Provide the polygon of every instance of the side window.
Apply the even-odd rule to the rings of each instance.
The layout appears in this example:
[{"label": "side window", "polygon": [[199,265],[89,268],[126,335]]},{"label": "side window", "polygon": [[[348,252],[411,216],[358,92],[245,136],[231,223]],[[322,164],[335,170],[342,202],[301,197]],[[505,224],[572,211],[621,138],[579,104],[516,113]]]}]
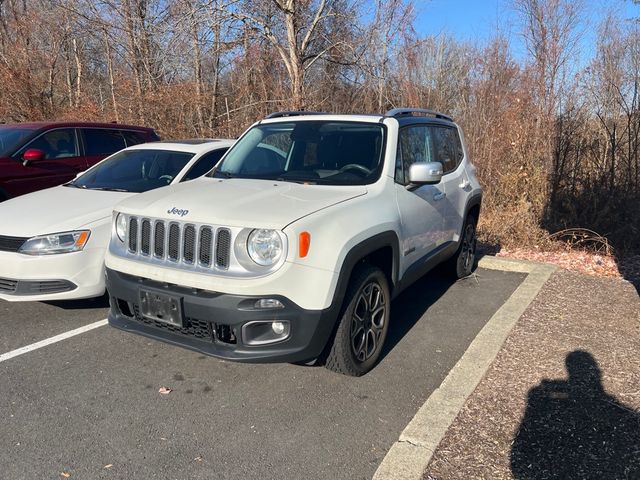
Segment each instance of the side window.
[{"label": "side window", "polygon": [[442,163],[444,174],[449,173],[456,169],[463,157],[463,151],[457,130],[449,127],[431,127],[434,140],[435,154],[435,161]]},{"label": "side window", "polygon": [[124,138],[118,130],[92,129],[82,129],[84,139],[85,153],[88,156],[103,155],[109,155],[126,147]]},{"label": "side window", "polygon": [[130,147],[132,145],[138,145],[141,143],[145,143],[147,140],[142,132],[134,132],[130,130],[121,130],[122,135],[127,143],[127,147]]},{"label": "side window", "polygon": [[406,185],[409,180],[409,168],[414,163],[424,163],[433,161],[433,144],[428,126],[424,125],[405,127],[399,131],[399,135],[398,154],[397,152],[395,179],[397,183]]},{"label": "side window", "polygon": [[189,171],[184,176],[181,181],[188,181],[200,177],[210,171],[216,165],[228,148],[222,148],[208,153],[199,158]]},{"label": "side window", "polygon": [[61,159],[79,156],[78,152],[75,131],[75,129],[57,129],[45,133],[30,143],[17,154],[20,155],[28,149],[38,149],[44,151],[46,159]]},{"label": "side window", "polygon": [[147,142],[145,138],[141,132],[123,130],[121,133],[124,137],[126,142],[126,147],[139,144]]}]

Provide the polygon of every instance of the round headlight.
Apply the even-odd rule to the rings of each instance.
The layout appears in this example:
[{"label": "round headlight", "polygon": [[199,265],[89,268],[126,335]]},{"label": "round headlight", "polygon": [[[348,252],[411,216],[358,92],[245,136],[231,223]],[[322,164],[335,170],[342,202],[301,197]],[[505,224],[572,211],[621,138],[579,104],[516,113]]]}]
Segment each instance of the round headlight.
[{"label": "round headlight", "polygon": [[262,266],[270,266],[276,263],[281,257],[283,250],[283,245],[282,240],[276,230],[262,229],[256,229],[251,232],[247,241],[247,248],[249,255],[254,262]]},{"label": "round headlight", "polygon": [[115,227],[116,234],[118,238],[121,242],[125,242],[126,226],[126,216],[120,213],[116,216]]}]

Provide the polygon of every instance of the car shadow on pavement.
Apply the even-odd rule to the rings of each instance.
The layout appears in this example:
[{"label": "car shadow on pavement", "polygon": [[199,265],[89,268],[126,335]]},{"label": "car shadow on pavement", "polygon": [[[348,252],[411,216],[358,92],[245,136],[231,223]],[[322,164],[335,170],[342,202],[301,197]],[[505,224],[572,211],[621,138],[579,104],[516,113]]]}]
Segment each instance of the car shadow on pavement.
[{"label": "car shadow on pavement", "polygon": [[577,350],[568,354],[565,361],[569,379],[543,380],[529,391],[527,408],[512,446],[510,461],[513,475],[515,479],[623,479],[640,478],[640,414],[605,392],[601,382],[602,373],[595,358],[589,352]]},{"label": "car shadow on pavement", "polygon": [[392,303],[390,324],[379,362],[382,361],[405,336],[422,317],[428,309],[446,293],[455,281],[441,272],[441,268],[437,267],[412,285],[395,298]]},{"label": "car shadow on pavement", "polygon": [[102,295],[104,296],[86,299],[72,300],[48,301],[43,303],[65,310],[75,310],[92,309],[109,308],[109,298],[107,294]]}]

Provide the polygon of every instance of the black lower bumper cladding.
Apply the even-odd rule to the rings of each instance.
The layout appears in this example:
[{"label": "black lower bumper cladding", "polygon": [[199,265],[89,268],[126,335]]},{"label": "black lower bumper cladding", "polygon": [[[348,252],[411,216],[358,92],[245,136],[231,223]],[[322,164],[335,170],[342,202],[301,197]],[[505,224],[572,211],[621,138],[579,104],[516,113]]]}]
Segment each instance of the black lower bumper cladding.
[{"label": "black lower bumper cladding", "polygon": [[[162,283],[107,269],[107,284],[110,300],[109,324],[114,327],[213,356],[237,361],[256,362],[293,362],[309,360],[320,356],[335,326],[336,316],[334,309],[320,310],[304,310],[285,297],[268,295],[260,296],[240,296],[182,287],[177,285]],[[178,325],[143,316],[140,306],[140,289],[154,289],[180,299],[182,312],[182,324]],[[260,322],[289,321],[290,333],[285,340],[265,345],[247,345],[243,338],[243,324]],[[255,307],[257,300],[263,298],[278,299],[285,307],[276,309],[259,309]]]},{"label": "black lower bumper cladding", "polygon": [[71,291],[78,287],[74,284],[66,280],[17,280],[5,278],[0,278],[0,293],[19,296],[38,295],[42,295],[60,293]]}]

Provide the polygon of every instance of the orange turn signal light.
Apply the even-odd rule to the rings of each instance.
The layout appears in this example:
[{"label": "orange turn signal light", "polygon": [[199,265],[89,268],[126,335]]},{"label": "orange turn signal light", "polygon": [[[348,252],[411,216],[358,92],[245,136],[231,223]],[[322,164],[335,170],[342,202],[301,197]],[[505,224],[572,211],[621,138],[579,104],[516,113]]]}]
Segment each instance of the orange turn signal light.
[{"label": "orange turn signal light", "polygon": [[89,232],[87,231],[82,231],[78,237],[75,243],[76,248],[77,247],[83,247],[87,241],[89,236]]},{"label": "orange turn signal light", "polygon": [[306,257],[309,251],[310,247],[311,238],[310,233],[305,231],[305,232],[300,233],[299,238],[299,254],[300,258]]}]

